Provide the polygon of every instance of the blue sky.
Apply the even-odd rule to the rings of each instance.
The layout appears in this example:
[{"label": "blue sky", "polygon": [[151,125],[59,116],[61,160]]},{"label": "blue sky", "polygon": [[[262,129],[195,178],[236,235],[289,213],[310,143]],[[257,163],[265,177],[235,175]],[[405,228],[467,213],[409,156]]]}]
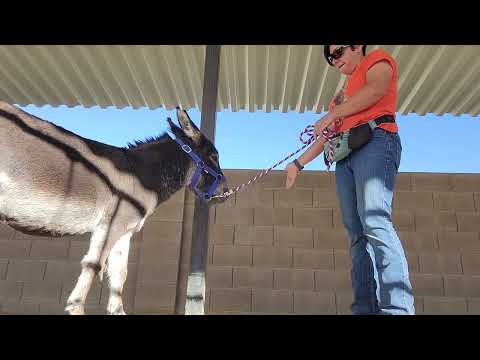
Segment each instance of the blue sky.
[{"label": "blue sky", "polygon": [[[299,140],[299,134],[306,126],[315,122],[322,115],[311,112],[299,113],[294,112],[282,113],[278,111],[267,113],[260,111],[250,113],[245,111],[233,112],[225,110],[217,114],[216,145],[220,155],[220,162],[223,169],[263,169],[268,168],[303,145]],[[400,172],[475,173],[480,173],[480,122],[478,117],[445,115],[441,116],[430,115],[420,116],[411,114],[406,116],[397,115],[397,119],[403,149]],[[54,108],[50,106],[37,107],[31,106],[21,107],[26,111],[65,128],[81,136],[117,146],[124,146],[129,142],[160,134],[167,128],[167,116],[176,120],[175,110],[167,111],[163,108],[152,110],[145,108],[135,110],[130,108],[119,109],[112,107],[105,109],[97,107],[88,108],[80,107],[70,108],[63,106]],[[304,167],[308,170],[326,170],[322,155]],[[196,124],[200,124],[200,112],[196,109],[191,109],[188,114]],[[284,169],[284,163],[277,168]]]}]

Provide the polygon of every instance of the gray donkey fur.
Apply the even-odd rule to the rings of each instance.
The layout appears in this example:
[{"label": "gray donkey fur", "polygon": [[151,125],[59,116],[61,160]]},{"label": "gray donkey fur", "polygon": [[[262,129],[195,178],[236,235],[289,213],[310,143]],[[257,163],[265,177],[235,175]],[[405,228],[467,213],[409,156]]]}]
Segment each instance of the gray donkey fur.
[{"label": "gray donkey fur", "polygon": [[[101,280],[105,270],[109,279],[110,293],[107,311],[111,314],[125,314],[121,296],[127,273],[128,256],[131,236],[141,229],[146,219],[159,205],[184,186],[189,184],[196,166],[188,155],[166,134],[120,148],[83,138],[49,122],[33,116],[14,106],[0,101],[0,220],[21,232],[38,235],[57,236],[91,233],[89,249],[81,262],[82,270],[75,287],[68,299],[66,310],[71,314],[84,314],[85,300],[96,274]],[[171,131],[186,143],[211,167],[223,175],[219,165],[218,153],[214,146],[198,129],[189,118],[187,113],[177,108],[177,115],[181,128],[168,119]],[[204,174],[197,185],[201,190],[207,189],[213,181]],[[215,195],[220,195],[223,189],[217,189]],[[222,198],[216,198],[210,202],[220,202]]]}]

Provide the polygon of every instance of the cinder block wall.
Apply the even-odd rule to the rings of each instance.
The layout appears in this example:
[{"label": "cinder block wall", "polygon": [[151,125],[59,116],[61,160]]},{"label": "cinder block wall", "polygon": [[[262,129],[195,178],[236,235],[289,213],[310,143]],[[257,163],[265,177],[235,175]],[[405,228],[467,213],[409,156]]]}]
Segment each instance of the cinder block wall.
[{"label": "cinder block wall", "polygon": [[[348,239],[341,223],[335,192],[334,173],[306,171],[301,173],[294,189],[284,190],[284,172],[274,171],[248,190],[237,194],[226,203],[210,209],[206,314],[348,314],[351,297]],[[418,314],[480,314],[480,175],[460,174],[401,173],[398,178],[393,206],[393,220],[407,253]],[[128,314],[184,314],[186,283],[189,268],[194,196],[187,190],[182,190],[158,209],[132,241],[124,303]],[[88,236],[56,238],[27,236],[3,225],[0,229],[0,314],[62,314],[68,296],[80,272],[80,260],[88,248]],[[91,314],[104,314],[108,297],[108,285],[95,282],[88,297],[86,311]],[[232,186],[246,182],[256,171],[232,170],[225,172]]]},{"label": "cinder block wall", "polygon": [[[287,191],[284,187],[285,176],[281,170],[270,174],[246,192],[239,193],[225,204],[215,207],[210,214],[209,259],[207,273],[207,314],[349,314],[351,299],[349,243],[341,221],[335,191],[335,173],[302,171],[294,188]],[[398,177],[393,204],[393,220],[406,250],[414,289],[417,314],[480,314],[480,175],[461,174],[402,173]],[[256,171],[226,171],[231,185],[245,183]]]}]

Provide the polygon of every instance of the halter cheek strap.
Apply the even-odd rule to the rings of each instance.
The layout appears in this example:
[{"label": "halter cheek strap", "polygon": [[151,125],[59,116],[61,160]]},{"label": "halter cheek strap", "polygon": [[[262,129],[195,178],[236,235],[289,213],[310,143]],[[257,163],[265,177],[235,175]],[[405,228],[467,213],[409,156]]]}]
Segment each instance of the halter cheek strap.
[{"label": "halter cheek strap", "polygon": [[[190,146],[177,137],[172,137],[170,133],[168,134],[175,140],[180,147],[194,162],[196,166],[195,172],[192,178],[191,182],[189,186],[202,200],[207,201],[212,197],[220,183],[224,182],[225,180],[224,176],[205,164],[197,154],[192,150]],[[200,190],[197,186],[201,176],[202,172],[207,173],[215,179],[209,188],[207,192]]]}]

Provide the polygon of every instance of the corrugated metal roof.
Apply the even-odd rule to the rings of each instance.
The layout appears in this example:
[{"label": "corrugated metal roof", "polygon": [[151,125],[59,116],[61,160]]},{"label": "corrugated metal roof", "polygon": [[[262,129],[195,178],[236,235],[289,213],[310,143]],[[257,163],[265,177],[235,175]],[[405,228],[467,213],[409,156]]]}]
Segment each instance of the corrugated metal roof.
[{"label": "corrugated metal roof", "polygon": [[[21,105],[84,106],[148,108],[154,109],[160,107],[171,109],[178,105],[187,109],[193,107],[201,108],[202,99],[205,46],[173,45],[152,46],[90,45],[25,45],[0,46],[0,97],[5,101]],[[219,85],[218,110],[229,109],[233,111],[244,109],[250,111],[323,111],[331,98],[343,83],[343,79],[334,68],[327,66],[323,56],[323,46],[296,45],[292,46],[245,45],[241,46],[222,46]],[[432,113],[440,115],[445,113],[478,115],[480,111],[480,46],[458,46],[381,45],[397,59],[399,70],[399,112],[405,114],[413,112],[421,115]],[[372,49],[380,46],[368,46]]]}]

